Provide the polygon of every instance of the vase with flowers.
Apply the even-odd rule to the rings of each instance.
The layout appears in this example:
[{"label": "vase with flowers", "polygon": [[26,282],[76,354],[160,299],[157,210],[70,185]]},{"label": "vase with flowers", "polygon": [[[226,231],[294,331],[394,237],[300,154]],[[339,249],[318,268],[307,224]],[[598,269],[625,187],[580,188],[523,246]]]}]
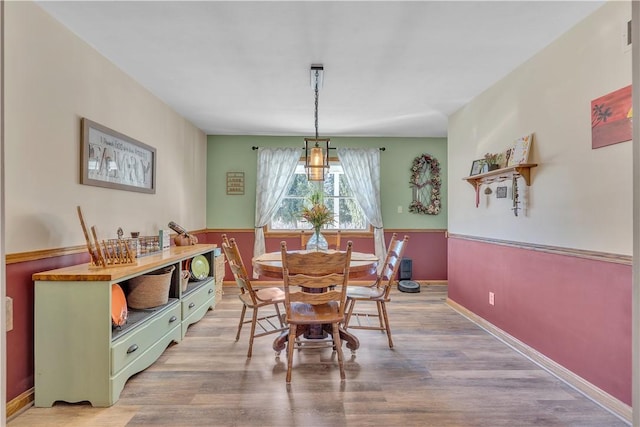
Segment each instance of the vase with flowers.
[{"label": "vase with flowers", "polygon": [[324,237],[320,232],[323,226],[331,224],[334,222],[334,217],[332,212],[322,203],[320,198],[312,197],[312,205],[309,207],[304,207],[302,210],[301,215],[304,220],[311,224],[314,230],[314,233],[307,243],[306,250],[328,250],[328,243]]},{"label": "vase with flowers", "polygon": [[484,172],[486,172],[499,169],[500,167],[500,163],[502,160],[502,153],[496,153],[498,154],[490,153],[486,153],[484,156]]}]

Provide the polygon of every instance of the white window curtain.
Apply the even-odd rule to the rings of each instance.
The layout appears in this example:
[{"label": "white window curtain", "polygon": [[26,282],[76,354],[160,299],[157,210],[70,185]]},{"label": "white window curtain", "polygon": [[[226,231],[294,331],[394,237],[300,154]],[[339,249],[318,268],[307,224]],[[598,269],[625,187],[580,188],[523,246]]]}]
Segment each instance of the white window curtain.
[{"label": "white window curtain", "polygon": [[[265,253],[265,243],[263,227],[269,222],[280,204],[282,199],[288,190],[296,168],[301,156],[301,150],[297,148],[258,148],[257,171],[256,194],[255,225],[254,258]],[[259,278],[254,268],[253,274],[254,278]]]},{"label": "white window curtain", "polygon": [[376,257],[380,258],[379,269],[386,255],[386,250],[380,199],[380,150],[376,148],[359,149],[355,148],[342,148],[338,147],[337,153],[348,183],[354,194],[368,221],[374,227],[374,244]]}]

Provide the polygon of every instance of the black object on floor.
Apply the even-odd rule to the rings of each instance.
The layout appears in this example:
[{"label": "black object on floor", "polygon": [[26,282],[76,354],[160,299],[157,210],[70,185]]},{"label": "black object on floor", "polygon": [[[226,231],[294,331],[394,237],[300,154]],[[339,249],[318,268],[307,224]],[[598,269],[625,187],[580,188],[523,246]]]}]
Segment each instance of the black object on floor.
[{"label": "black object on floor", "polygon": [[401,280],[398,284],[398,288],[401,292],[414,293],[420,292],[420,286],[417,282],[409,280]]},{"label": "black object on floor", "polygon": [[400,265],[398,274],[398,278],[400,281],[405,280],[410,280],[412,275],[412,260],[408,258],[402,258]]}]

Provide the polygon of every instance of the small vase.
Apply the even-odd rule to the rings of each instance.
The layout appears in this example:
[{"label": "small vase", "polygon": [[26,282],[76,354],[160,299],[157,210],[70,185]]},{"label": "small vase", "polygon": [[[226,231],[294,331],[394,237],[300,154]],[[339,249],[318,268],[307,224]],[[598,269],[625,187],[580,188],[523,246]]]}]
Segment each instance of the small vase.
[{"label": "small vase", "polygon": [[328,250],[328,243],[324,236],[320,232],[319,230],[316,230],[307,243],[306,248],[308,251],[313,250]]}]

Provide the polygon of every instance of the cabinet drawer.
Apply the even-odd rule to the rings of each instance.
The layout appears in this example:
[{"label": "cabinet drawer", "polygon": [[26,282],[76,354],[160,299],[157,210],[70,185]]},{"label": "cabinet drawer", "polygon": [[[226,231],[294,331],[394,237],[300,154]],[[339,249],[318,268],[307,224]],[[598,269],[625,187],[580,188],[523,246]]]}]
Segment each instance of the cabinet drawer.
[{"label": "cabinet drawer", "polygon": [[159,315],[146,321],[139,327],[112,343],[111,354],[111,374],[115,374],[142,355],[157,341],[173,329],[180,326],[181,316],[181,308],[179,304],[175,304]]},{"label": "cabinet drawer", "polygon": [[194,312],[213,297],[215,292],[215,285],[213,280],[209,280],[208,282],[189,294],[189,295],[183,298],[181,302],[182,306],[182,318],[183,320],[190,316]]}]

